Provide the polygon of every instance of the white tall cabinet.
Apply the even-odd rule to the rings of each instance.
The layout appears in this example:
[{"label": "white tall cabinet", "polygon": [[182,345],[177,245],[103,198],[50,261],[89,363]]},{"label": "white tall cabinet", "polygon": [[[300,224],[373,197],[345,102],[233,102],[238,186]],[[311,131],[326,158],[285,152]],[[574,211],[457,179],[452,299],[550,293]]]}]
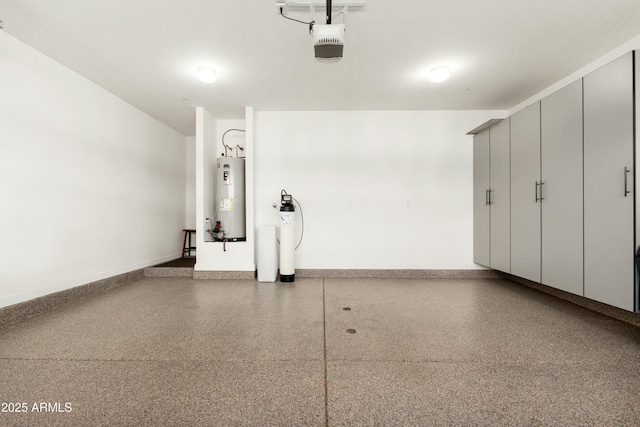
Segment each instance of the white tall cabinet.
[{"label": "white tall cabinet", "polygon": [[542,217],[541,282],[549,286],[578,295],[583,295],[583,155],[582,80],[579,80],[541,100],[541,147]]},{"label": "white tall cabinet", "polygon": [[533,281],[540,282],[541,276],[541,190],[540,131],[540,101],[511,116],[511,274]]},{"label": "white tall cabinet", "polygon": [[584,77],[584,232],[585,296],[627,310],[634,310],[635,267],[634,262],[635,243],[634,212],[634,95],[633,54],[629,53]]}]

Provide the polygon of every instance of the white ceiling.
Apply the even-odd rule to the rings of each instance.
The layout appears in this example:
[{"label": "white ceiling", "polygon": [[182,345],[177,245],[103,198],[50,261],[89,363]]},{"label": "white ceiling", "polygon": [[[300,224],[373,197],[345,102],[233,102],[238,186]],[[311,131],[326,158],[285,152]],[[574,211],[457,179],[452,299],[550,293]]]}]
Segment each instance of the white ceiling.
[{"label": "white ceiling", "polygon": [[[307,26],[281,18],[273,0],[0,0],[0,16],[4,30],[186,135],[195,134],[195,106],[204,106],[217,118],[243,118],[245,105],[261,110],[333,110],[508,109],[640,34],[640,0],[415,0],[395,1],[367,0],[366,7],[350,9],[346,19],[347,31],[343,61],[329,65],[314,60],[312,42]],[[437,64],[446,64],[453,70],[450,80],[438,85],[426,81],[425,71]],[[210,65],[218,70],[218,82],[208,85],[194,79],[199,65]],[[310,19],[309,9],[285,11],[289,15],[302,20]],[[318,10],[316,21],[324,22],[324,11]]]}]

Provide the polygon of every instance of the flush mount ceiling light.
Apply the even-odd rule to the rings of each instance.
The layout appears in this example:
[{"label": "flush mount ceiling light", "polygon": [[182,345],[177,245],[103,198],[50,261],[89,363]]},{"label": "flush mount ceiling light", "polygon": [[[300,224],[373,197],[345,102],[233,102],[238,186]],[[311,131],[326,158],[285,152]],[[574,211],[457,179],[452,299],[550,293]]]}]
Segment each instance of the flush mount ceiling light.
[{"label": "flush mount ceiling light", "polygon": [[[279,9],[280,15],[284,18],[305,24],[309,26],[309,33],[313,36],[315,57],[319,62],[336,62],[342,59],[344,46],[345,22],[345,18],[349,7],[359,7],[364,6],[366,0],[325,0],[276,0],[276,5]],[[301,7],[308,7],[311,15],[311,20],[307,22],[292,18],[284,14],[284,8],[298,8]],[[316,24],[315,17],[315,7],[325,7],[326,24]],[[342,24],[332,24],[332,19],[342,15]],[[340,12],[333,16],[333,6],[341,8]]]},{"label": "flush mount ceiling light", "polygon": [[199,67],[197,72],[197,76],[199,80],[205,83],[211,83],[215,82],[217,78],[217,74],[215,70],[209,67]]},{"label": "flush mount ceiling light", "polygon": [[446,81],[450,76],[450,71],[448,67],[440,65],[442,66],[437,66],[433,68],[429,71],[429,80],[434,83],[440,83]]}]

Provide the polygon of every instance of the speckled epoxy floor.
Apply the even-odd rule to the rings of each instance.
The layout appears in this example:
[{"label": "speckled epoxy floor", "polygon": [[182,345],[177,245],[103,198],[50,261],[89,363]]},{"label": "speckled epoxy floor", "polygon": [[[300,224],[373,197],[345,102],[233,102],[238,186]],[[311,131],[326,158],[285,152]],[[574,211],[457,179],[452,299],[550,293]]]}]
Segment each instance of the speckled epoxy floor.
[{"label": "speckled epoxy floor", "polygon": [[146,278],[142,280],[0,329],[0,400],[6,412],[0,412],[0,425],[81,425],[346,426],[547,425],[640,426],[640,329],[508,281],[475,279],[453,280],[300,278],[292,284],[177,278]]}]

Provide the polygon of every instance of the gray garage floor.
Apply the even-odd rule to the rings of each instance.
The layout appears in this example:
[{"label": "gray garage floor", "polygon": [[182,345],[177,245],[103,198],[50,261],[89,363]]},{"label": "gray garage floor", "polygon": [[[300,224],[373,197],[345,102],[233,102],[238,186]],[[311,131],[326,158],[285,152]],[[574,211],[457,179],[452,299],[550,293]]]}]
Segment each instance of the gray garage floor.
[{"label": "gray garage floor", "polygon": [[640,426],[640,329],[504,280],[299,279],[291,284],[173,278],[147,278],[137,282],[0,329],[0,425],[79,425],[340,426],[551,425]]}]

